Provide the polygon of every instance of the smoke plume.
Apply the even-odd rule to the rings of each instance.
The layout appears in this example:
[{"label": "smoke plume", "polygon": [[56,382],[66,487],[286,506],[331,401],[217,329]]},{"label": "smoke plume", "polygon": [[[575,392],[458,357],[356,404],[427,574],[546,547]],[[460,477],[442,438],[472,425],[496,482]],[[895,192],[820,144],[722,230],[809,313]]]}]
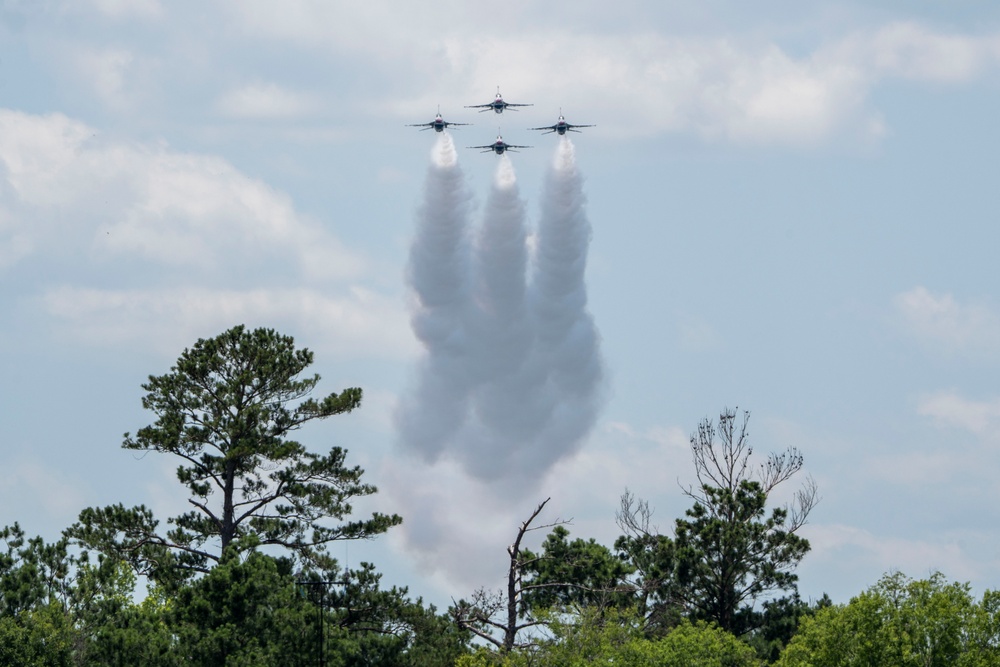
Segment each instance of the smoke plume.
[{"label": "smoke plume", "polygon": [[598,332],[588,311],[584,277],[591,230],[585,211],[585,199],[571,141],[562,137],[542,194],[541,213],[533,249],[529,254],[527,219],[512,164],[506,154],[500,156],[481,224],[474,234],[469,230],[469,199],[449,135],[442,132],[429,172],[410,257],[408,279],[416,298],[411,325],[425,349],[413,392],[403,399],[396,419],[404,446],[432,462],[443,456],[458,463],[464,472],[483,481],[529,485],[541,478],[554,463],[576,451],[593,426],[601,403],[602,373]]},{"label": "smoke plume", "polygon": [[445,132],[440,135],[427,173],[424,200],[417,217],[417,231],[410,251],[407,280],[416,295],[410,325],[426,351],[418,373],[417,385],[412,394],[402,400],[397,415],[397,426],[407,449],[419,452],[432,462],[452,442],[456,433],[465,423],[472,375],[470,364],[474,356],[469,347],[468,322],[471,311],[470,288],[469,216],[471,201],[450,135]]}]

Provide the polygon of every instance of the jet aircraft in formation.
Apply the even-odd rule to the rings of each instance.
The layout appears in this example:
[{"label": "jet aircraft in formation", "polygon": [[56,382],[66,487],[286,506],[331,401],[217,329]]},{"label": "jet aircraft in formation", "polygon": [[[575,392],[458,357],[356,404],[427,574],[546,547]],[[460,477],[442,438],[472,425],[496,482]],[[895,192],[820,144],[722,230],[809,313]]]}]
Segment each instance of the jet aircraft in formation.
[{"label": "jet aircraft in formation", "polygon": [[577,128],[581,128],[594,127],[594,125],[574,125],[565,121],[565,119],[560,110],[560,114],[557,123],[551,126],[547,126],[532,128],[528,128],[531,130],[546,130],[542,134],[553,133],[557,133],[564,136],[567,131],[580,132]]},{"label": "jet aircraft in formation", "polygon": [[[568,123],[565,119],[560,109],[558,120],[554,125],[538,127],[527,129],[543,131],[543,134],[554,133],[565,135],[567,131],[580,132],[579,128],[596,127],[592,125],[576,125]],[[531,148],[531,146],[524,146],[506,143],[498,131],[497,140],[492,144],[480,146],[469,146],[470,149],[481,149],[481,152],[493,152],[500,156],[507,151],[517,152],[516,149]],[[515,104],[504,101],[498,86],[495,100],[487,104],[465,106],[465,108],[477,108],[482,112],[491,109],[498,114],[502,113],[506,108],[515,107],[534,106],[530,104]],[[441,132],[450,126],[459,126],[470,125],[466,123],[459,123],[444,121],[439,109],[434,120],[427,123],[412,124],[408,127],[420,127],[422,131],[432,128],[437,132]]]},{"label": "jet aircraft in formation", "polygon": [[480,113],[492,109],[495,113],[500,114],[507,108],[534,106],[531,104],[519,104],[509,103],[503,100],[500,90],[498,85],[495,99],[491,103],[476,105],[468,105],[464,108],[476,108],[480,109]]},{"label": "jet aircraft in formation", "polygon": [[531,148],[531,146],[525,146],[509,144],[505,142],[499,133],[497,139],[493,144],[481,146],[472,146],[466,147],[472,149],[485,149],[480,152],[493,152],[501,156],[505,151],[519,152],[514,149]]},{"label": "jet aircraft in formation", "polygon": [[437,132],[441,132],[449,126],[459,126],[470,125],[466,123],[458,123],[445,121],[440,112],[440,107],[438,107],[438,111],[434,120],[427,123],[413,124],[406,125],[410,127],[421,127],[421,131],[422,131],[432,128]]}]

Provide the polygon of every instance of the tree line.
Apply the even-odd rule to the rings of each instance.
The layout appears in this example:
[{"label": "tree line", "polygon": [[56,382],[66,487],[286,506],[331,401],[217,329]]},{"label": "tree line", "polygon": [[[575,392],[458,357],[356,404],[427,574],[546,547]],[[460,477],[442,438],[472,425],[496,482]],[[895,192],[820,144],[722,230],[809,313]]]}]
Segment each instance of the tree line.
[{"label": "tree line", "polygon": [[[785,506],[773,506],[773,491],[800,475],[805,459],[796,448],[755,458],[749,435],[749,413],[727,409],[698,425],[690,440],[696,483],[680,489],[693,504],[665,533],[653,524],[650,503],[625,490],[615,516],[621,535],[610,548],[591,539],[572,538],[566,522],[545,520],[546,499],[512,532],[505,588],[476,590],[442,612],[399,587],[386,588],[372,563],[344,569],[327,551],[341,540],[374,539],[403,521],[396,513],[354,517],[353,501],[378,492],[340,446],[318,455],[293,439],[304,424],[358,409],[363,395],[357,387],[314,398],[320,376],[305,374],[314,356],[274,330],[237,327],[185,349],[167,374],[149,377],[142,402],[156,420],[121,442],[124,449],[175,456],[189,509],[162,522],[145,505],[86,508],[53,544],[27,535],[17,521],[0,530],[0,665],[461,665],[812,665],[1000,665],[1000,594],[989,591],[977,601],[966,584],[948,582],[940,573],[918,581],[893,572],[846,604],[799,598],[796,569],[811,547],[799,533],[819,500],[817,485],[808,476]],[[523,547],[526,534],[547,531],[538,552]]]}]

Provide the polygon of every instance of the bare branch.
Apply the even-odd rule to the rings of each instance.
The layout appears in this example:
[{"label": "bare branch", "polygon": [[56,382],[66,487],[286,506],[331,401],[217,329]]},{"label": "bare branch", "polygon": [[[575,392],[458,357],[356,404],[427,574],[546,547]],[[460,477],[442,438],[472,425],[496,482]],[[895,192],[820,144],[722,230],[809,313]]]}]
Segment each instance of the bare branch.
[{"label": "bare branch", "polygon": [[651,525],[653,511],[646,500],[636,498],[636,496],[626,488],[620,500],[620,507],[616,514],[616,523],[625,534],[634,537],[643,536],[647,537],[658,533],[658,527]]},{"label": "bare branch", "polygon": [[818,486],[813,478],[808,476],[802,488],[796,491],[794,500],[789,511],[789,525],[788,532],[794,533],[806,523],[808,517],[811,512],[819,502]]}]

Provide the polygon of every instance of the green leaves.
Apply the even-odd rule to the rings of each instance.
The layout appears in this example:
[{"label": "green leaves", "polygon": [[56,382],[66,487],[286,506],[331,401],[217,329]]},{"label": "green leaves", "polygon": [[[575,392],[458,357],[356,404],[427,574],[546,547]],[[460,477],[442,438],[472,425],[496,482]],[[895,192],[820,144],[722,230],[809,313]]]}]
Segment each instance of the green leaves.
[{"label": "green leaves", "polygon": [[576,539],[568,542],[569,530],[558,524],[546,538],[542,545],[542,552],[538,555],[526,550],[521,555],[524,577],[522,604],[527,608],[538,610],[550,607],[574,605],[583,606],[593,605],[600,608],[611,606],[630,606],[631,595],[623,589],[623,579],[634,571],[633,567],[617,557],[609,549],[593,540]]},{"label": "green leaves", "polygon": [[631,609],[599,611],[595,608],[585,608],[579,613],[550,619],[551,638],[541,641],[534,649],[502,655],[480,651],[462,658],[457,663],[458,667],[582,667],[594,665],[613,665],[617,667],[647,667],[651,665],[667,667],[754,667],[757,663],[752,649],[730,634],[707,624],[684,621],[661,638],[650,639],[643,635],[641,618]]},{"label": "green leaves", "polygon": [[895,665],[901,667],[983,667],[1000,664],[1000,616],[995,592],[987,592],[978,604],[971,598],[968,584],[950,583],[939,572],[924,580],[912,580],[898,572],[883,577],[876,585],[842,606],[833,606],[819,611],[814,617],[805,619],[778,662],[783,667],[848,667],[874,665]]},{"label": "green leaves", "polygon": [[748,430],[749,413],[744,413],[743,423],[738,425],[736,410],[723,410],[716,423],[706,418],[691,437],[691,449],[698,485],[684,490],[695,504],[675,521],[673,538],[660,534],[650,524],[652,511],[647,504],[626,491],[616,518],[624,533],[615,544],[620,557],[627,559],[637,572],[631,579],[637,593],[637,607],[646,617],[648,634],[658,634],[674,626],[681,617],[711,622],[741,637],[764,622],[755,605],[785,592],[795,595],[797,578],[794,570],[810,548],[808,540],[796,535],[818,500],[815,484],[809,479],[789,506],[767,508],[770,492],[802,469],[803,457],[795,448],[767,456],[763,464],[753,465]]},{"label": "green leaves", "polygon": [[352,411],[361,404],[362,391],[355,387],[317,399],[309,397],[320,379],[318,375],[299,377],[314,359],[310,350],[296,349],[292,338],[268,329],[247,330],[239,325],[211,339],[202,339],[183,353],[167,375],[149,377],[142,405],[156,415],[154,423],[124,437],[123,448],[178,456],[177,478],[189,492],[190,511],[167,520],[174,527],[164,534],[146,508],[125,509],[121,506],[86,510],[69,534],[81,544],[125,559],[140,571],[156,578],[166,576],[167,568],[203,573],[235,544],[238,553],[259,545],[276,545],[290,550],[306,562],[321,557],[326,544],[334,540],[369,538],[402,521],[397,515],[373,514],[370,519],[330,525],[329,520],[341,521],[352,512],[351,499],[376,493],[376,487],[360,482],[364,470],[345,466],[346,450],[333,446],[326,455],[314,454],[288,436],[305,423]]},{"label": "green leaves", "polygon": [[677,558],[676,570],[682,598],[699,611],[698,617],[713,621],[738,635],[752,628],[754,623],[747,613],[740,614],[740,607],[772,591],[794,590],[797,579],[794,569],[809,550],[808,541],[786,530],[787,513],[781,508],[774,509],[768,517],[765,512],[767,496],[759,482],[743,479],[734,490],[703,486],[702,493],[708,504],[697,503],[686,512],[686,518],[676,520],[675,543]]}]

